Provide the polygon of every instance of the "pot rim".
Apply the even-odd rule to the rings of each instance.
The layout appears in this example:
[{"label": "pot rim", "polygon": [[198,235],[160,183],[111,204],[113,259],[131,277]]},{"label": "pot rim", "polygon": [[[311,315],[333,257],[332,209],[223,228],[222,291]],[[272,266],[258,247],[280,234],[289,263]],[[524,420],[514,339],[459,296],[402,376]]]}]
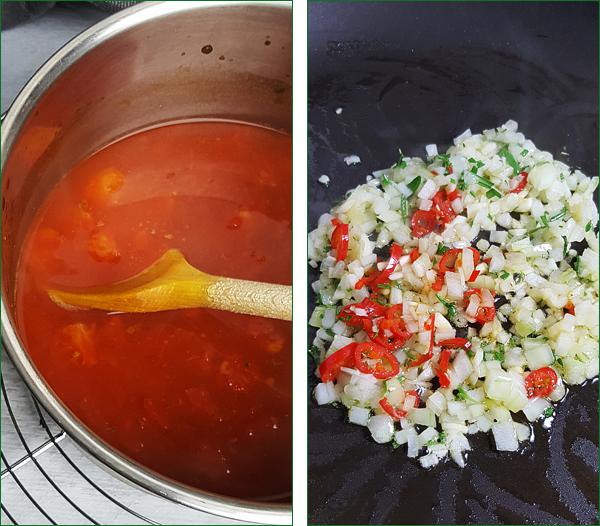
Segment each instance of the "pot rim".
[{"label": "pot rim", "polygon": [[[6,307],[5,292],[2,287],[1,316],[2,344],[28,387],[45,409],[77,444],[111,472],[149,491],[186,506],[215,515],[242,521],[273,524],[291,524],[292,519],[291,504],[265,503],[223,496],[179,483],[162,476],[125,457],[93,434],[84,424],[80,422],[58,398],[42,378],[21,343],[12,324]],[[46,61],[29,80],[17,96],[3,119],[1,134],[2,170],[5,164],[8,152],[31,110],[54,81],[73,64],[94,48],[115,36],[148,21],[169,14],[213,7],[237,6],[268,7],[291,10],[291,1],[234,1],[222,0],[192,2],[182,1],[160,2],[146,2],[121,11],[97,23],[73,38]]]}]

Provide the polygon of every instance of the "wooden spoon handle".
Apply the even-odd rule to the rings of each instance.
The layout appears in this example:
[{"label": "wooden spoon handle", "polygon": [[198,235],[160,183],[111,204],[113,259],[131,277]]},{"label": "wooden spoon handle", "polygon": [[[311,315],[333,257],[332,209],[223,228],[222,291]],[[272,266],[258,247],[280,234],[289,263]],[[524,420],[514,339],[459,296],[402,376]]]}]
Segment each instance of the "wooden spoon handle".
[{"label": "wooden spoon handle", "polygon": [[292,287],[290,286],[219,277],[208,286],[206,293],[209,307],[239,313],[284,320],[292,320]]}]

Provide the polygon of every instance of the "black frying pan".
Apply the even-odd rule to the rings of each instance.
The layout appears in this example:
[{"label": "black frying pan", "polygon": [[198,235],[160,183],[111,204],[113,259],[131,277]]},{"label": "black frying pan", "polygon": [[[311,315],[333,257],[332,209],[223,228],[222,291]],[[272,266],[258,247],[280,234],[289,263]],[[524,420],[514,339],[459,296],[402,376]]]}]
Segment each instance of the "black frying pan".
[{"label": "black frying pan", "polygon": [[[510,117],[518,121],[521,130],[539,146],[590,175],[598,173],[598,5],[594,3],[541,3],[401,2],[397,3],[309,3],[309,228],[315,228],[318,217],[374,169],[388,167],[396,161],[398,146],[407,154],[424,156],[424,145],[433,141],[445,149],[453,137],[469,127],[475,132],[502,124]],[[309,522],[313,524],[524,524],[594,524],[598,522],[598,388],[595,382],[582,388],[573,388],[560,407],[550,432],[535,424],[535,442],[521,454],[496,453],[489,437],[481,434],[470,440],[475,450],[469,454],[467,467],[461,470],[450,461],[426,472],[406,456],[404,449],[373,443],[366,429],[346,423],[344,409],[318,406],[309,399]],[[363,163],[348,168],[342,159],[348,154],[358,154]],[[328,189],[316,181],[322,173],[331,177]],[[315,386],[315,377],[309,376],[309,391]],[[558,155],[566,149],[569,157]]]}]

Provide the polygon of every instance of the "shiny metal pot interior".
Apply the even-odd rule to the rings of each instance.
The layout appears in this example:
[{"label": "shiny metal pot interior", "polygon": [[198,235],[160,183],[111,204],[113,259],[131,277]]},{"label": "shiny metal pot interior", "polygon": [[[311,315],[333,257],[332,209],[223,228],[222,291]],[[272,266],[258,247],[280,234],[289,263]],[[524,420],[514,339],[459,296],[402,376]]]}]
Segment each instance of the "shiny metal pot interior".
[{"label": "shiny metal pot interior", "polygon": [[133,462],[102,442],[69,412],[43,380],[30,360],[15,330],[15,279],[21,247],[31,221],[47,193],[67,170],[103,146],[134,131],[164,122],[194,118],[221,118],[251,122],[291,132],[291,6],[285,2],[224,2],[145,3],[116,14],[94,26],[71,41],[51,58],[32,78],[14,102],[2,126],[2,336],[5,347],[30,388],[48,411],[81,446],[114,472],[146,489],[186,505],[222,516],[254,522],[284,524],[292,522],[290,504],[250,502],[203,492],[169,480]]}]

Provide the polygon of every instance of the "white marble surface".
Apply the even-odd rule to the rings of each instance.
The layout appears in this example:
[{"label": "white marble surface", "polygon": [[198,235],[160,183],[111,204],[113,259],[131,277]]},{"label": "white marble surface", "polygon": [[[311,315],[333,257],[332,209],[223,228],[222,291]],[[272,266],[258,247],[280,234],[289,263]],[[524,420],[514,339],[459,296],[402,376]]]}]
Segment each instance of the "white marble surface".
[{"label": "white marble surface", "polygon": [[[150,494],[117,479],[100,467],[78,448],[47,416],[51,434],[58,437],[58,446],[51,444],[36,456],[37,463],[29,461],[18,464],[11,475],[2,459],[1,499],[2,503],[1,524],[51,524],[114,524],[230,524],[234,521],[195,511]],[[107,15],[88,6],[60,6],[41,17],[2,32],[1,39],[1,61],[2,112],[6,111],[22,87],[43,62],[72,37]],[[29,392],[2,350],[2,375],[9,403],[23,439],[31,450],[43,445],[49,439]],[[7,464],[12,466],[27,454],[11,418],[2,395],[1,428],[2,452]],[[23,488],[32,496],[30,500]],[[49,479],[60,489],[54,488]],[[140,515],[136,517],[129,509]]]}]

